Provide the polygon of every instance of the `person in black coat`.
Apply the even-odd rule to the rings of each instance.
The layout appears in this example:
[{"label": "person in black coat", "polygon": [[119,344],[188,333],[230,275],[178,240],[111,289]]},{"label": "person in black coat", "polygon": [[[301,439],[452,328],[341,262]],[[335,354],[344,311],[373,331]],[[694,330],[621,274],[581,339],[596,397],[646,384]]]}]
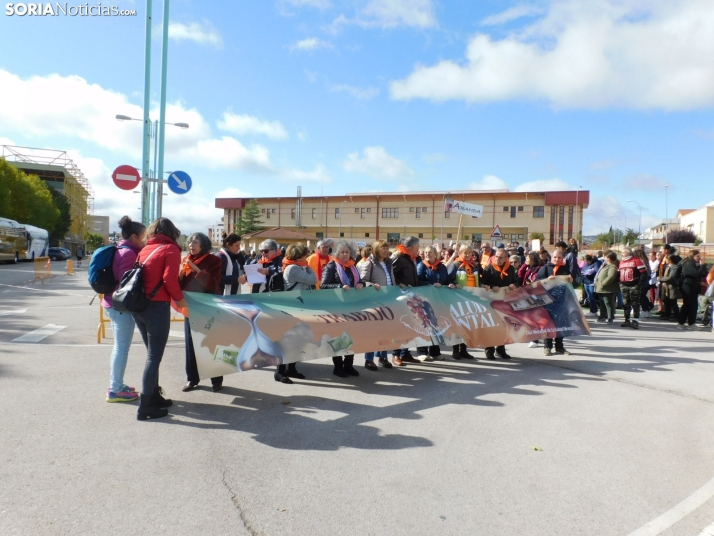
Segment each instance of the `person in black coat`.
[{"label": "person in black coat", "polygon": [[[541,268],[535,281],[549,279],[553,279],[557,276],[567,276],[570,283],[574,282],[568,265],[564,260],[563,251],[556,247],[550,261]],[[570,323],[567,314],[567,308],[563,307],[566,298],[562,294],[569,291],[566,287],[562,286],[548,291],[554,299],[555,304],[550,304],[545,306],[551,316],[556,327],[567,327]],[[557,337],[553,338],[546,338],[544,342],[544,354],[549,357],[552,353],[559,354],[570,354],[564,349],[563,337]]]},{"label": "person in black coat", "polygon": [[240,250],[241,242],[241,237],[234,233],[227,234],[224,232],[222,236],[223,247],[217,254],[221,261],[222,266],[221,271],[221,277],[219,291],[220,295],[235,295],[240,293],[240,285],[246,283],[246,279],[244,273],[244,268],[246,261],[244,252]]},{"label": "person in black coat", "polygon": [[261,257],[257,259],[257,264],[261,264],[262,268],[258,269],[258,272],[266,276],[266,283],[252,284],[251,293],[260,293],[262,285],[265,285],[262,291],[267,292],[271,291],[270,284],[271,279],[278,274],[282,274],[282,264],[283,258],[282,251],[278,248],[278,244],[273,240],[269,239],[262,242],[259,248]]},{"label": "person in black coat", "polygon": [[[351,289],[360,290],[366,285],[361,282],[354,260],[356,253],[352,245],[345,241],[339,241],[335,247],[334,258],[324,268],[322,274],[321,289],[342,289],[346,292]],[[333,374],[339,377],[345,378],[349,376],[359,376],[358,372],[354,367],[354,353],[343,356],[333,356],[334,369]],[[365,284],[373,286],[379,291],[380,285]]]},{"label": "person in black coat", "polygon": [[[400,245],[397,246],[397,251],[392,259],[392,265],[395,278],[395,283],[403,287],[415,287],[420,286],[417,269],[419,254],[419,239],[415,237],[411,236],[405,238]],[[408,348],[403,348],[392,352],[392,363],[397,366],[404,366],[405,363],[415,363],[419,362],[411,355]]]},{"label": "person in black coat", "polygon": [[[486,289],[492,289],[507,288],[514,291],[519,285],[519,281],[515,268],[510,265],[508,253],[505,249],[499,248],[496,253],[494,260],[484,268],[481,280],[482,287]],[[493,361],[497,356],[503,359],[511,359],[511,356],[506,353],[505,345],[499,345],[498,347],[486,347],[486,358]]]}]

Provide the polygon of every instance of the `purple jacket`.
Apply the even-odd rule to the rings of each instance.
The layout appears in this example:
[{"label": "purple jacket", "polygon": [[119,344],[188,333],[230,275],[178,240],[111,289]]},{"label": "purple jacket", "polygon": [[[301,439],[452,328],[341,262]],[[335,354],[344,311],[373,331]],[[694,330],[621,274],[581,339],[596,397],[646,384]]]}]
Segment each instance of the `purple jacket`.
[{"label": "purple jacket", "polygon": [[[113,266],[113,273],[117,281],[120,281],[125,272],[134,267],[139,251],[143,248],[133,245],[129,240],[122,240],[118,245],[118,249],[114,257]],[[111,298],[113,293],[104,295],[101,305],[106,308],[112,308],[112,303]]]}]

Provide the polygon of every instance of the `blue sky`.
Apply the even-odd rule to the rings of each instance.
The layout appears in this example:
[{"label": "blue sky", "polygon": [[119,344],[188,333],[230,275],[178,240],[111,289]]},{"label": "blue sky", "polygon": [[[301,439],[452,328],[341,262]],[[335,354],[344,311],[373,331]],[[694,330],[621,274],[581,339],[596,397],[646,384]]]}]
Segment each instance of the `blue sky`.
[{"label": "blue sky", "polygon": [[[202,230],[221,216],[212,206],[215,196],[293,195],[298,184],[306,195],[382,190],[590,188],[592,203],[584,218],[585,234],[605,230],[610,214],[624,212],[628,226],[637,229],[639,210],[628,198],[642,204],[642,228],[665,217],[665,187],[668,183],[670,217],[679,208],[695,208],[714,199],[714,5],[708,0],[547,0],[523,2],[491,0],[307,0],[217,1],[175,0],[171,2],[167,121],[190,123],[188,131],[167,127],[165,170],[182,169],[192,176],[195,188],[183,198],[170,194],[163,209],[183,229]],[[137,11],[136,17],[0,16],[0,143],[68,150],[93,183],[97,214],[138,216],[138,195],[120,191],[111,184],[110,173],[118,164],[140,165],[141,124],[115,121],[115,114],[142,117],[145,2],[119,0],[102,4]],[[154,5],[152,115],[158,117],[161,1]],[[612,222],[625,226],[620,214]]]}]

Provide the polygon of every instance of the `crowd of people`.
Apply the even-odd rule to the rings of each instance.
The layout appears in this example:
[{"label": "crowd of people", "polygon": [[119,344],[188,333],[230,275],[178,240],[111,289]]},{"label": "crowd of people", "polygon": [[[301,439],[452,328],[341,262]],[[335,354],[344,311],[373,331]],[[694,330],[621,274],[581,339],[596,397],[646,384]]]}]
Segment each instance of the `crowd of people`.
[{"label": "crowd of people", "polygon": [[[245,265],[260,264],[257,270],[266,280],[249,286],[252,293],[315,289],[336,289],[346,293],[397,285],[401,288],[427,286],[454,288],[465,287],[512,290],[539,281],[563,276],[576,287],[583,286],[582,304],[598,322],[614,324],[617,308],[623,308],[623,328],[638,329],[640,316],[674,320],[682,330],[693,329],[699,310],[705,317],[712,301],[703,295],[714,280],[714,267],[706,269],[697,250],[690,250],[683,260],[669,244],[647,256],[642,248],[624,248],[621,258],[613,251],[600,251],[580,258],[577,240],[558,241],[551,253],[544,248],[532,251],[516,242],[492,247],[491,242],[422,247],[417,237],[405,237],[393,252],[387,242],[380,240],[357,251],[350,241],[319,240],[313,253],[301,242],[282,248],[273,240],[262,241],[257,252],[242,251],[240,235],[224,233],[222,248],[214,255],[210,239],[203,233],[193,233],[186,242],[188,253],[184,258],[177,240],[181,233],[167,217],[156,220],[148,227],[125,216],[119,223],[123,239],[119,244],[111,267],[117,280],[136,263],[143,265],[145,289],[150,299],[148,308],[136,314],[113,310],[111,292],[101,301],[112,324],[114,337],[107,402],[125,402],[140,399],[137,418],[143,420],[165,417],[172,403],[159,385],[159,368],[168,338],[172,300],[180,311],[186,307],[183,291],[236,296],[247,283]],[[445,359],[439,345],[418,347],[414,356],[407,347],[391,351],[391,360],[384,350],[365,353],[364,369],[371,371]],[[135,325],[148,351],[140,393],[123,382]],[[200,381],[188,317],[185,321],[185,393],[196,389]],[[359,375],[353,355],[333,356],[333,374],[342,378]],[[278,365],[273,378],[282,384],[305,378],[294,362]],[[562,337],[543,339],[543,351],[546,356],[568,354]],[[511,359],[504,345],[485,348],[486,360]],[[452,360],[474,359],[464,343],[451,347]],[[210,378],[213,392],[222,390],[223,377]],[[529,348],[539,347],[538,340],[529,344]],[[701,321],[711,323],[711,315]]]}]

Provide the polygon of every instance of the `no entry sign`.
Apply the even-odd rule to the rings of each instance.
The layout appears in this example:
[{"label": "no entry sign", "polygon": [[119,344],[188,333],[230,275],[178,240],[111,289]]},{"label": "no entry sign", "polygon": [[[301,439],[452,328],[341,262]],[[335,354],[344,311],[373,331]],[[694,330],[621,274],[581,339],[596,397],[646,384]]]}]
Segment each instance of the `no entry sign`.
[{"label": "no entry sign", "polygon": [[115,169],[112,175],[112,178],[116,186],[124,190],[132,190],[140,183],[141,179],[139,171],[135,168],[129,165],[121,165]]}]

